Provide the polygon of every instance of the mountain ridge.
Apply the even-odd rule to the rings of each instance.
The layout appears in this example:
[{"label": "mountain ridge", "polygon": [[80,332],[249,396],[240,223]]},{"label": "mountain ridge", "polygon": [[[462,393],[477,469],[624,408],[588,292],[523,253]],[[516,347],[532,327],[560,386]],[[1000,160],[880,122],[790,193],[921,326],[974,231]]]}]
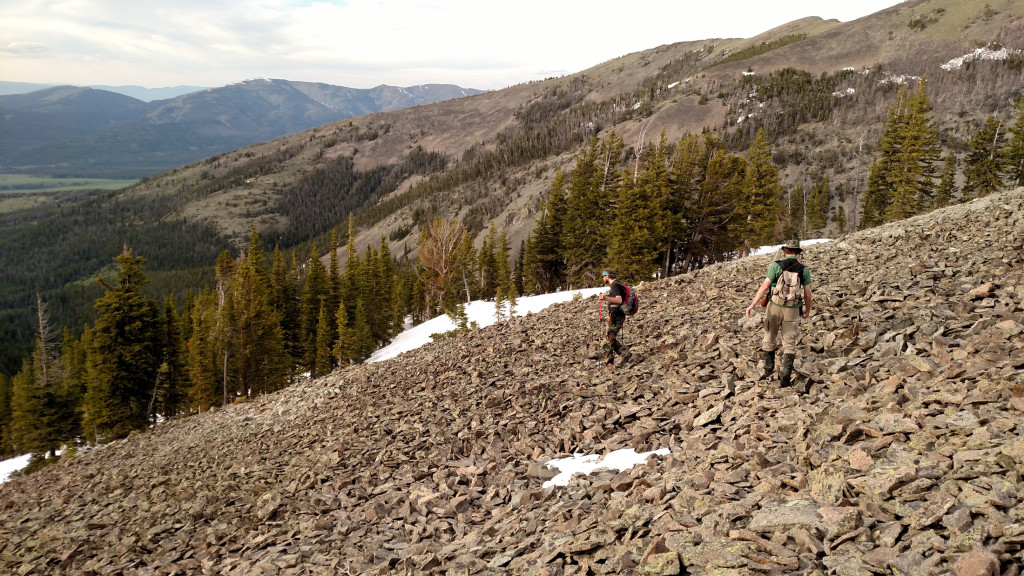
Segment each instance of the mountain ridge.
[{"label": "mountain ridge", "polygon": [[205,157],[295,133],[345,118],[420,105],[482,92],[450,85],[432,84],[407,87],[380,86],[370,89],[356,89],[326,84],[272,79],[253,79],[217,88],[202,89],[170,99],[146,102],[104,90],[66,86],[47,88],[26,94],[0,96],[0,127],[6,136],[0,144],[0,169],[10,172],[123,175],[131,159],[138,165],[126,175],[139,178],[180,166]]}]

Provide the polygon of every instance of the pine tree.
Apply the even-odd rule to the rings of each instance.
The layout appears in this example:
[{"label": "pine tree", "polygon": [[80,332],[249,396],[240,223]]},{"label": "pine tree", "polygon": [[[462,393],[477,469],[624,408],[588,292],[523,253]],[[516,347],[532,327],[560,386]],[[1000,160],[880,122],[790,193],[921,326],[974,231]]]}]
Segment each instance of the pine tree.
[{"label": "pine tree", "polygon": [[182,335],[182,324],[177,309],[174,296],[170,294],[165,300],[163,325],[164,329],[164,345],[163,362],[161,366],[160,387],[156,395],[155,412],[168,419],[173,418],[184,412],[184,403],[190,384],[186,367],[186,353]]},{"label": "pine tree", "polygon": [[373,336],[378,345],[388,342],[397,334],[403,315],[397,300],[398,293],[394,260],[383,234],[380,239],[379,249],[375,253],[374,264],[371,270],[371,278],[372,284],[370,288],[374,296],[374,306],[371,325]]},{"label": "pine tree", "polygon": [[290,265],[286,262],[283,252],[278,248],[274,249],[270,278],[271,304],[279,319],[288,366],[295,367],[301,360],[300,322],[298,292],[298,279],[294,253]]},{"label": "pine tree", "polygon": [[773,162],[769,145],[762,129],[759,129],[754,141],[747,154],[747,163],[743,188],[744,195],[741,205],[741,213],[745,220],[743,236],[747,247],[770,244],[779,239],[782,210],[782,197],[783,191],[780,181],[778,168]]},{"label": "pine tree", "polygon": [[515,260],[512,273],[513,275],[512,281],[516,289],[516,294],[522,294],[524,289],[525,275],[525,264],[526,242],[525,240],[521,240],[520,245]]},{"label": "pine tree", "polygon": [[620,188],[615,217],[611,230],[611,243],[608,250],[608,262],[619,272],[619,278],[628,283],[638,282],[651,277],[660,268],[659,253],[663,245],[663,228],[658,225],[666,220],[662,212],[670,194],[667,144],[664,131],[658,146],[651,150],[635,180],[628,181]]},{"label": "pine tree", "polygon": [[477,265],[479,276],[478,291],[473,295],[481,299],[487,299],[494,298],[499,284],[498,271],[498,259],[495,253],[497,238],[496,226],[493,221],[489,224],[488,233],[484,237],[480,248],[478,252]]},{"label": "pine tree", "polygon": [[807,202],[806,213],[808,229],[804,234],[808,234],[812,231],[821,231],[828,225],[828,215],[830,199],[830,188],[827,174],[820,183],[812,188]]},{"label": "pine tree", "polygon": [[743,157],[726,154],[722,140],[707,133],[701,136],[691,135],[677,143],[673,155],[670,171],[672,207],[670,213],[677,222],[674,233],[675,253],[665,273],[674,271],[687,272],[724,259],[726,255],[737,250],[741,244],[741,234],[746,222],[741,212],[746,168],[746,161]]},{"label": "pine tree", "polygon": [[357,305],[355,319],[352,329],[355,352],[355,361],[362,363],[372,354],[376,347],[373,337],[369,321],[369,312],[364,301],[360,300]]},{"label": "pine tree", "polygon": [[1004,135],[1002,131],[1002,125],[995,117],[990,115],[983,126],[970,141],[969,150],[965,158],[964,169],[965,182],[962,190],[964,199],[972,199],[982,197],[1001,189],[1003,185],[1002,176],[1004,169],[1002,152]]},{"label": "pine tree", "polygon": [[906,105],[896,113],[901,115],[897,124],[897,132],[891,136],[895,142],[895,149],[888,165],[889,169],[885,175],[890,200],[884,213],[884,221],[893,221],[910,217],[927,209],[933,203],[935,169],[940,153],[937,135],[928,116],[931,106],[926,94],[927,80],[921,79],[916,95],[906,99]]},{"label": "pine tree", "polygon": [[188,341],[189,375],[190,386],[187,394],[190,410],[197,412],[204,412],[217,404],[221,387],[220,372],[218,368],[217,340],[218,297],[214,291],[206,291],[201,293],[194,299],[190,315],[192,330],[191,336]]},{"label": "pine tree", "polygon": [[565,279],[563,236],[563,229],[567,206],[566,201],[565,178],[560,169],[555,175],[543,206],[541,214],[526,246],[524,258],[524,289],[530,293],[549,293],[564,285]]},{"label": "pine tree", "polygon": [[51,458],[64,441],[71,438],[64,435],[65,420],[74,416],[68,411],[62,395],[62,379],[53,355],[44,349],[41,338],[37,338],[34,352],[31,358],[24,361],[22,369],[11,381],[11,432],[12,444],[19,453],[31,453],[41,458]]},{"label": "pine tree", "polygon": [[106,292],[95,304],[98,316],[91,333],[91,344],[88,352],[87,369],[88,377],[83,425],[86,435],[98,442],[121,438],[133,431],[145,429],[148,423],[148,406],[161,358],[161,328],[157,303],[142,295],[142,287],[148,282],[141,269],[146,261],[127,248],[114,260],[121,266],[116,281],[111,284],[100,278]]},{"label": "pine tree", "polygon": [[858,229],[863,230],[877,226],[884,223],[884,217],[889,200],[884,174],[884,159],[875,158],[872,163],[867,180],[866,190],[861,197],[861,216],[858,223]]},{"label": "pine tree", "polygon": [[496,261],[496,269],[497,275],[496,282],[497,286],[506,286],[512,280],[511,251],[506,231],[502,230],[497,243],[494,257]]},{"label": "pine tree", "polygon": [[605,188],[605,172],[601,167],[617,165],[622,161],[611,157],[612,147],[608,147],[607,158],[601,158],[599,151],[599,142],[595,137],[588,147],[576,160],[576,165],[569,178],[565,217],[562,223],[563,231],[561,240],[565,265],[565,272],[569,287],[591,286],[597,283],[599,270],[607,255],[608,237],[613,207],[610,191]]},{"label": "pine tree", "polygon": [[338,333],[337,316],[334,312],[339,308],[344,290],[344,280],[340,271],[338,259],[339,242],[336,230],[332,229],[330,237],[328,276],[329,289],[326,301],[328,315],[324,318],[328,321],[327,330],[329,342],[333,343],[337,338]]},{"label": "pine tree", "polygon": [[239,262],[230,286],[230,318],[231,326],[229,344],[231,363],[231,383],[227,388],[240,397],[249,398],[281,389],[285,385],[288,368],[279,320],[272,304],[272,297],[269,281],[256,265],[246,257]]},{"label": "pine tree", "polygon": [[868,182],[868,187],[862,200],[864,214],[860,223],[861,229],[908,217],[927,209],[933,204],[935,168],[940,155],[940,148],[936,132],[930,118],[931,104],[926,94],[927,81],[922,79],[914,96],[908,96],[906,86],[902,84],[898,88],[896,100],[890,108],[879,149],[879,154],[874,160]]},{"label": "pine tree", "polygon": [[508,305],[507,310],[509,319],[516,315],[516,308],[518,304],[518,300],[520,294],[514,282],[510,282],[506,292],[506,297]]},{"label": "pine tree", "polygon": [[329,329],[330,323],[327,318],[328,314],[328,304],[325,298],[321,303],[318,315],[315,362],[310,376],[314,378],[325,375],[331,372],[334,366],[332,354],[332,349],[336,339],[333,339]]},{"label": "pine tree", "polygon": [[301,299],[301,331],[303,346],[303,356],[302,365],[307,371],[314,372],[317,354],[317,333],[321,302],[328,299],[330,290],[330,283],[327,271],[320,259],[315,242],[311,247],[308,267]]},{"label": "pine tree", "polygon": [[845,207],[841,204],[839,204],[836,209],[833,217],[833,221],[835,224],[838,231],[839,235],[844,235],[847,231],[848,222]]},{"label": "pine tree", "polygon": [[4,458],[16,455],[15,450],[12,444],[12,427],[11,404],[12,390],[11,381],[4,374],[0,373],[0,457]]},{"label": "pine tree", "polygon": [[494,299],[494,312],[496,321],[502,321],[504,314],[505,290],[504,286],[499,285],[496,289],[496,293]]},{"label": "pine tree", "polygon": [[1009,129],[1009,137],[1006,142],[1003,154],[1005,164],[1007,184],[1014,187],[1024,186],[1024,98],[1020,98],[1015,107],[1015,122],[1013,127]]},{"label": "pine tree", "polygon": [[936,193],[933,203],[933,208],[940,208],[950,205],[953,200],[957,195],[957,189],[955,181],[957,165],[956,155],[951,151],[946,156],[943,164],[944,166],[939,183],[936,189]]},{"label": "pine tree", "polygon": [[790,238],[797,238],[806,237],[806,202],[807,196],[803,187],[799,186],[787,194],[786,202],[788,205],[788,217],[789,221],[784,232],[785,237]]},{"label": "pine tree", "polygon": [[216,276],[217,304],[212,334],[212,338],[216,359],[220,367],[219,381],[221,385],[221,406],[227,405],[230,401],[230,385],[229,368],[231,360],[232,340],[233,336],[231,332],[233,327],[232,316],[233,305],[231,301],[232,293],[230,288],[236,271],[235,262],[229,251],[225,250],[219,255],[216,266]]},{"label": "pine tree", "polygon": [[342,278],[339,305],[340,309],[337,314],[336,319],[340,335],[341,328],[351,328],[355,320],[356,307],[364,289],[364,264],[357,251],[354,218],[351,213],[349,217],[348,238],[346,246],[346,261],[344,274]]}]

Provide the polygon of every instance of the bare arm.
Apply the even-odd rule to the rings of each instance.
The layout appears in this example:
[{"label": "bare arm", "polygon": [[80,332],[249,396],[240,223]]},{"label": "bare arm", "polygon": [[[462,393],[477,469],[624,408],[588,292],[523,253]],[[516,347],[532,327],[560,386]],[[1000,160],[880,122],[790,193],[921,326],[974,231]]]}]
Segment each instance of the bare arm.
[{"label": "bare arm", "polygon": [[755,307],[762,299],[767,292],[771,287],[771,281],[769,278],[765,278],[764,282],[760,286],[754,298],[745,311],[745,316],[748,318]]},{"label": "bare arm", "polygon": [[600,300],[607,302],[614,305],[621,305],[624,299],[620,296],[615,296],[613,297],[603,293],[598,295]]},{"label": "bare arm", "polygon": [[804,307],[802,316],[805,320],[809,315],[812,308],[812,297],[811,290],[809,285],[804,285]]}]

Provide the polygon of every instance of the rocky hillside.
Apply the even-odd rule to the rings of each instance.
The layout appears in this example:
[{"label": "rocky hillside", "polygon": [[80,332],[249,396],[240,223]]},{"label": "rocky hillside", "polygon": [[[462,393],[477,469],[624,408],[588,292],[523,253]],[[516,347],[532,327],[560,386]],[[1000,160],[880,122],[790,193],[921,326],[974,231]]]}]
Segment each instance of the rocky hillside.
[{"label": "rocky hillside", "polygon": [[[633,363],[607,371],[595,360],[597,311],[594,298],[571,302],[453,339],[445,339],[386,362],[343,370],[250,403],[161,425],[153,431],[83,453],[66,464],[0,485],[0,572],[8,574],[307,574],[466,573],[595,574],[935,574],[1017,576],[1024,561],[1024,376],[1024,189],[1017,190],[810,247],[803,258],[813,271],[817,310],[805,324],[796,387],[756,381],[759,326],[741,317],[771,257],[751,257],[640,287],[644,308],[627,325],[623,338],[635,353]],[[567,487],[544,488],[547,461],[575,453],[607,453],[626,446],[645,451],[668,448],[671,454],[625,472],[576,477]]]}]

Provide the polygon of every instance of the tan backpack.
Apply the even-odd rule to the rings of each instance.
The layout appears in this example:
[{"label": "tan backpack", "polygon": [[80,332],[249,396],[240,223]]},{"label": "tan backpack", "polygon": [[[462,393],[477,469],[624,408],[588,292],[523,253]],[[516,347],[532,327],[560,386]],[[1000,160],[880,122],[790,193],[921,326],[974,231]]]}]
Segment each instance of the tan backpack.
[{"label": "tan backpack", "polygon": [[[804,292],[801,277],[803,271],[805,267],[800,262],[795,261],[783,270],[772,289],[772,296],[771,301],[777,305],[792,307],[802,300]],[[776,262],[781,268],[786,260]]]}]

